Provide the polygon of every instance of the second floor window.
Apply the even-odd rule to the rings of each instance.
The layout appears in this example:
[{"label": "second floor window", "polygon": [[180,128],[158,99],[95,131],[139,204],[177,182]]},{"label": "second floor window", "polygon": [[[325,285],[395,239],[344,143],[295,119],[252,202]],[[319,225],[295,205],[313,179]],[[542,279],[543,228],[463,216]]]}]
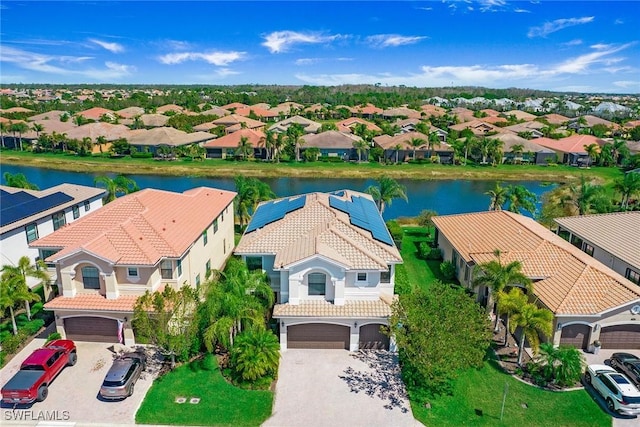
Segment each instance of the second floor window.
[{"label": "second floor window", "polygon": [[359,272],[361,273],[357,273],[357,280],[358,282],[362,282],[367,281],[367,273],[365,273]]},{"label": "second floor window", "polygon": [[629,268],[627,268],[626,273],[626,278],[635,283],[640,285],[640,273]]},{"label": "second floor window", "polygon": [[66,220],[64,212],[59,212],[52,215],[53,225],[54,231],[57,230],[66,224]]},{"label": "second floor window", "polygon": [[593,256],[594,251],[594,247],[586,243],[584,243],[583,246],[583,251],[587,254],[591,256]]},{"label": "second floor window", "polygon": [[325,295],[326,291],[326,275],[323,273],[310,273],[308,276],[308,295]]},{"label": "second floor window", "polygon": [[90,266],[86,266],[82,268],[82,272],[83,284],[85,289],[100,289],[99,270],[95,267]]},{"label": "second floor window", "polygon": [[177,274],[179,278],[182,274],[182,264],[181,260],[177,260],[176,265],[177,263]]},{"label": "second floor window", "polygon": [[388,268],[388,270],[384,272],[381,272],[380,281],[382,283],[390,283],[391,275],[391,265],[389,265]]},{"label": "second floor window", "polygon": [[172,261],[170,260],[163,260],[160,265],[161,271],[161,275],[162,279],[172,279],[173,277],[173,268]]},{"label": "second floor window", "polygon": [[213,223],[213,227],[214,235],[218,230],[218,219],[216,218]]},{"label": "second floor window", "polygon": [[203,240],[203,245],[205,245],[206,246],[208,242],[208,233],[206,229],[205,229],[202,234]]},{"label": "second floor window", "polygon": [[209,259],[206,263],[205,268],[207,278],[210,275],[211,271],[211,262]]},{"label": "second floor window", "polygon": [[128,266],[127,273],[129,277],[133,277],[137,278],[138,276],[138,268],[134,267],[129,267]]},{"label": "second floor window", "polygon": [[250,271],[261,270],[263,269],[262,262],[262,257],[246,257],[246,263],[249,270]]},{"label": "second floor window", "polygon": [[38,239],[38,233],[37,224],[33,223],[26,226],[25,228],[27,240],[28,244],[29,243]]},{"label": "second floor window", "polygon": [[73,218],[76,219],[78,219],[80,216],[79,206],[77,205],[76,205],[72,207]]},{"label": "second floor window", "polygon": [[84,208],[85,212],[86,212],[90,211],[91,205],[90,207],[90,203],[89,201],[85,201],[84,204]]}]

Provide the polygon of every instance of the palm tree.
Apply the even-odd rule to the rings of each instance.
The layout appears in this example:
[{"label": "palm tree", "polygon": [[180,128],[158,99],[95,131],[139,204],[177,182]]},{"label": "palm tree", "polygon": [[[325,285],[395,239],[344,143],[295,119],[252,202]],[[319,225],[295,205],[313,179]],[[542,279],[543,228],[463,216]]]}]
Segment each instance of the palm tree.
[{"label": "palm tree", "polygon": [[252,157],[253,153],[253,147],[250,142],[248,137],[242,136],[239,141],[238,146],[236,152],[238,156],[242,157],[243,160],[247,160],[248,158]]},{"label": "palm tree", "polygon": [[627,172],[623,177],[617,179],[614,183],[614,189],[621,194],[621,200],[620,209],[625,211],[628,207],[629,201],[632,196],[637,193],[640,193],[640,174],[631,172]]},{"label": "palm tree", "polygon": [[584,369],[584,357],[578,349],[572,346],[561,346],[556,348],[552,343],[541,343],[539,346],[539,355],[536,359],[535,363],[542,368],[545,378],[552,379],[558,386],[569,386],[579,381]]},{"label": "palm tree", "polygon": [[5,133],[9,132],[10,130],[10,126],[8,123],[4,122],[0,122],[0,143],[2,148],[5,148],[5,144],[4,137]]},{"label": "palm tree", "polygon": [[598,158],[599,148],[598,144],[593,143],[588,145],[584,145],[585,152],[586,152],[590,160],[590,164],[592,164],[596,162]]},{"label": "palm tree", "polygon": [[101,135],[96,138],[96,145],[98,145],[100,153],[103,153],[103,145],[107,143],[107,140],[105,136]]},{"label": "palm tree", "polygon": [[522,144],[514,144],[511,148],[511,149],[512,154],[513,152],[514,158],[521,157],[523,153],[524,147],[524,145]]},{"label": "palm tree", "polygon": [[27,284],[27,278],[34,278],[40,281],[38,284],[46,288],[49,286],[50,276],[45,272],[46,267],[42,262],[37,265],[32,265],[30,258],[26,256],[19,257],[18,265],[4,265],[2,268],[2,274],[15,285],[17,290],[16,299],[25,302],[25,306],[28,319],[31,320],[30,301],[39,301],[40,297],[36,294],[31,292]]},{"label": "palm tree", "polygon": [[527,297],[520,288],[512,287],[507,293],[503,290],[496,293],[497,307],[496,307],[498,315],[504,314],[506,317],[504,344],[506,346],[508,342],[509,323],[511,315],[521,310],[521,309],[528,301]]},{"label": "palm tree", "polygon": [[604,188],[598,185],[594,185],[589,183],[583,174],[580,179],[580,185],[578,186],[570,184],[568,194],[561,199],[562,204],[574,207],[577,211],[577,215],[584,215],[596,210],[595,208],[600,202],[602,198],[606,196]]},{"label": "palm tree", "polygon": [[370,148],[369,144],[365,141],[365,140],[361,139],[353,142],[353,145],[357,152],[358,156],[358,162],[360,163],[362,160],[362,154],[363,152],[367,152]]},{"label": "palm tree", "polygon": [[429,157],[433,156],[432,155],[432,152],[435,147],[439,147],[441,144],[440,139],[438,133],[434,131],[434,132],[429,133],[428,141]]},{"label": "palm tree", "polygon": [[512,317],[511,330],[512,334],[520,326],[522,334],[521,334],[518,352],[518,365],[522,365],[522,356],[524,349],[525,337],[528,341],[536,354],[540,343],[539,332],[549,337],[552,333],[553,313],[549,310],[545,308],[538,308],[534,303],[528,303],[522,307],[520,311],[514,313]]},{"label": "palm tree", "polygon": [[38,139],[40,136],[40,131],[41,133],[44,129],[44,126],[38,123],[33,123],[31,129],[36,132],[36,135]]},{"label": "palm tree", "polygon": [[[495,249],[494,254],[498,259],[479,264],[473,269],[473,286],[483,286],[489,289],[489,293],[487,303],[487,310],[495,312],[493,300],[493,295],[505,290],[508,287],[520,287],[526,289],[531,292],[533,286],[531,280],[522,273],[522,265],[520,261],[513,261],[503,266],[500,258],[501,254],[501,250]],[[496,313],[494,329],[497,330],[499,318]]]},{"label": "palm tree", "polygon": [[275,142],[275,135],[274,131],[269,130],[265,130],[264,133],[263,141],[265,146],[266,152],[266,160],[272,160],[274,156]]},{"label": "palm tree", "polygon": [[528,212],[533,215],[536,211],[536,204],[538,200],[536,195],[521,185],[517,185],[513,186],[508,186],[506,199],[509,201],[509,205],[508,209],[510,212],[519,213],[523,210]]},{"label": "palm tree", "polygon": [[19,143],[20,151],[23,151],[22,138],[22,134],[28,131],[29,129],[28,125],[26,123],[22,122],[17,122],[19,123],[12,123],[10,128],[13,133],[18,133],[19,137]]},{"label": "palm tree", "polygon": [[296,123],[292,123],[287,129],[286,133],[289,144],[293,147],[295,153],[295,157],[296,161],[300,161],[300,151],[301,137],[304,133],[304,129],[300,124]]},{"label": "palm tree", "polygon": [[615,166],[624,161],[623,159],[629,156],[630,152],[628,147],[626,141],[622,139],[616,138],[611,145],[612,147],[612,153],[611,151],[613,163]]},{"label": "palm tree", "polygon": [[418,137],[412,137],[407,141],[409,144],[413,149],[413,161],[417,160],[416,157],[416,149],[421,146],[427,143],[428,142],[423,139]]},{"label": "palm tree", "polygon": [[394,146],[395,154],[395,163],[397,164],[399,161],[399,152],[402,148],[402,146],[401,144],[397,144]]},{"label": "palm tree", "polygon": [[489,211],[498,211],[502,210],[502,206],[503,206],[507,199],[507,194],[508,188],[500,186],[498,182],[495,182],[495,188],[484,193],[490,197]]},{"label": "palm tree", "polygon": [[246,331],[239,335],[230,355],[230,366],[241,379],[245,381],[255,381],[264,377],[275,377],[278,369],[280,354],[280,348],[278,339],[270,330],[259,329]]},{"label": "palm tree", "polygon": [[113,179],[105,175],[98,176],[94,180],[94,185],[98,187],[104,187],[108,193],[103,198],[103,203],[105,204],[115,200],[118,196],[132,193],[139,190],[139,189],[135,181],[121,174],[119,174]]},{"label": "palm tree", "polygon": [[237,216],[242,228],[253,213],[260,202],[272,199],[276,196],[269,186],[265,183],[255,178],[239,175],[234,178],[237,194],[234,202]]},{"label": "palm tree", "polygon": [[17,335],[18,331],[15,319],[14,307],[17,301],[16,294],[16,289],[18,285],[16,276],[5,276],[4,274],[0,276],[0,308],[4,314],[6,309],[9,309],[12,326],[13,334]]},{"label": "palm tree", "polygon": [[408,201],[408,198],[406,192],[406,188],[393,179],[387,176],[382,176],[378,181],[378,186],[371,186],[365,189],[365,192],[371,195],[376,203],[381,214],[384,212],[386,205],[390,205],[394,199],[399,198]]},{"label": "palm tree", "polygon": [[275,139],[273,147],[274,156],[277,164],[278,163],[280,162],[281,154],[281,153],[284,148],[286,144],[285,137],[285,135],[281,133],[278,133]]},{"label": "palm tree", "polygon": [[12,187],[33,190],[39,190],[38,186],[29,182],[24,174],[20,173],[12,174],[9,172],[4,172],[3,177],[7,186]]}]

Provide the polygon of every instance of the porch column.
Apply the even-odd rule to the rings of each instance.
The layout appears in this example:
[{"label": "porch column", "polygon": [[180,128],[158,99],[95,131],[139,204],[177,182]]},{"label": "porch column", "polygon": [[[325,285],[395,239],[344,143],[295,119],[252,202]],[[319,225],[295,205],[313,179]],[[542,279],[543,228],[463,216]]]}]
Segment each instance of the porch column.
[{"label": "porch column", "polygon": [[332,277],[331,279],[334,290],[334,305],[341,306],[345,304],[345,298],[344,294],[345,292],[344,279],[340,279]]}]

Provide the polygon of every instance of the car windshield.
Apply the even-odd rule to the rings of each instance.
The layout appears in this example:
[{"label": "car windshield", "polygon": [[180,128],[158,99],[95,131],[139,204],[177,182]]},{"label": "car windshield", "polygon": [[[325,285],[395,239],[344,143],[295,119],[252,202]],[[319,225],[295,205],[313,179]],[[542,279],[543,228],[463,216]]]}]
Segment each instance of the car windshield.
[{"label": "car windshield", "polygon": [[640,404],[640,397],[623,396],[623,401],[627,403],[628,404]]},{"label": "car windshield", "polygon": [[122,386],[125,384],[125,380],[119,381],[109,381],[105,380],[103,383],[103,386],[106,387],[117,387]]},{"label": "car windshield", "polygon": [[39,365],[26,365],[21,368],[21,370],[26,371],[26,370],[31,371],[42,371],[44,370],[43,366]]},{"label": "car windshield", "polygon": [[610,376],[617,384],[630,384],[630,383],[627,379],[627,378],[622,375],[616,374]]}]

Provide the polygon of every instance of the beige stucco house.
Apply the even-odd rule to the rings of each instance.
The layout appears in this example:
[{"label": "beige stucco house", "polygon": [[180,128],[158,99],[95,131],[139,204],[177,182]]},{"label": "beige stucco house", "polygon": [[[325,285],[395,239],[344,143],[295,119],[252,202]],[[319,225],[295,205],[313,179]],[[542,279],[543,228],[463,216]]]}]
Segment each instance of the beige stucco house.
[{"label": "beige stucco house", "polygon": [[394,343],[379,330],[381,326],[387,325],[394,294],[395,267],[402,259],[371,196],[361,193],[345,190],[332,193],[311,193],[262,203],[257,209],[235,251],[246,261],[250,269],[260,269],[268,273],[277,301],[272,316],[278,320],[281,348],[334,348],[354,351],[360,348],[394,348]]},{"label": "beige stucco house", "polygon": [[573,345],[579,348],[588,348],[598,339],[604,349],[640,349],[640,287],[528,217],[504,211],[491,211],[476,213],[440,216],[433,219],[437,232],[437,243],[443,254],[443,258],[454,263],[460,283],[476,292],[479,300],[485,300],[489,289],[475,289],[472,283],[474,265],[497,259],[494,250],[501,250],[500,261],[505,264],[515,260],[522,262],[522,272],[533,281],[534,291],[530,299],[554,312],[553,336],[548,338],[556,345]]},{"label": "beige stucco house", "polygon": [[232,252],[234,240],[233,192],[205,187],[200,187],[179,193],[150,189],[146,189],[120,198],[45,237],[31,243],[31,247],[38,249],[42,258],[56,266],[60,296],[45,304],[45,309],[54,311],[57,330],[67,339],[133,344],[135,339],[131,324],[135,300],[147,291],[154,292],[168,286],[179,288],[184,285],[197,286],[206,280],[212,270],[221,269]]}]

